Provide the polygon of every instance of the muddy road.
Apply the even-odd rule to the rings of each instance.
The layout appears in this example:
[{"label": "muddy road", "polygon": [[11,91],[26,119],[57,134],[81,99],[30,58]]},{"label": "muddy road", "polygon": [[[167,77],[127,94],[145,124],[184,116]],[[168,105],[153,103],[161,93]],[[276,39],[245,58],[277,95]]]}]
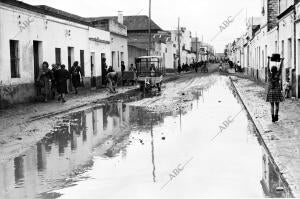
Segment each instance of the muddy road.
[{"label": "muddy road", "polygon": [[[97,105],[67,114],[59,119],[42,140],[38,141],[22,154],[0,163],[0,198],[127,198],[189,198],[212,197],[283,197],[287,194],[279,176],[275,171],[273,165],[268,162],[268,154],[258,138],[254,127],[232,86],[228,76],[222,76],[217,73],[211,73],[206,75],[198,74],[188,74],[177,80],[166,83],[161,93],[154,92],[144,95],[136,91],[110,98]],[[282,187],[283,191],[276,191],[277,187]],[[209,70],[215,70],[216,65]]]}]

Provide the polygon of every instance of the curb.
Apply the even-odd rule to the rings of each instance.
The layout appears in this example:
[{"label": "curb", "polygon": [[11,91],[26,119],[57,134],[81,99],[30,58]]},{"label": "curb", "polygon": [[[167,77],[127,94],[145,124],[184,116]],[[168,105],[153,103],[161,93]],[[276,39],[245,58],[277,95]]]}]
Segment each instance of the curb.
[{"label": "curb", "polygon": [[273,157],[273,156],[264,140],[262,136],[262,133],[266,132],[263,128],[261,124],[254,116],[246,105],[242,96],[239,92],[239,91],[236,87],[231,77],[229,76],[230,81],[232,86],[236,92],[243,106],[252,122],[253,123],[256,130],[256,134],[259,138],[259,140],[265,149],[268,154],[270,160],[274,166],[275,172],[279,174],[281,180],[284,185],[288,190],[287,190],[291,196],[295,198],[295,197],[291,188],[290,187],[289,183],[286,180],[282,175],[282,173],[279,168]]}]

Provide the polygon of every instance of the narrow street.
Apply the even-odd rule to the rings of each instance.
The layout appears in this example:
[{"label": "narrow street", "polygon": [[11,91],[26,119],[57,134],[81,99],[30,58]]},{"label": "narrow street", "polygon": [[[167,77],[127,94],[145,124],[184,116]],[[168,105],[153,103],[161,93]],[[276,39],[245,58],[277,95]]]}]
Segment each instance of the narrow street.
[{"label": "narrow street", "polygon": [[[276,170],[276,166],[265,161],[268,157],[268,153],[257,133],[255,128],[232,85],[228,76],[223,76],[216,72],[217,65],[210,65],[208,74],[198,73],[184,74],[181,78],[164,84],[161,93],[153,92],[144,96],[139,91],[126,93],[109,98],[91,106],[82,107],[77,111],[67,112],[56,120],[53,128],[49,128],[46,136],[31,146],[24,152],[0,163],[0,198],[152,198],[192,198],[215,197],[244,197],[248,198],[273,197],[290,197],[289,192]],[[37,128],[36,132],[46,130]]]}]

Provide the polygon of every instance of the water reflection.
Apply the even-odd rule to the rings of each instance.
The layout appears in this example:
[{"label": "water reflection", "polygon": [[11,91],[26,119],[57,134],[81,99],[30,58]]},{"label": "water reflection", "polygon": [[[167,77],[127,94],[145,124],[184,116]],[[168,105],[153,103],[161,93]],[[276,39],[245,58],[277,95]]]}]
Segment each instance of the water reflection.
[{"label": "water reflection", "polygon": [[276,198],[289,198],[293,197],[290,193],[289,189],[286,184],[282,181],[282,177],[278,171],[276,171],[276,167],[271,160],[271,159],[268,154],[266,148],[262,147],[263,154],[262,158],[263,162],[262,177],[261,184],[264,192],[267,197]]},{"label": "water reflection", "polygon": [[[142,175],[146,180],[140,179],[148,182],[147,176],[151,176],[151,183],[165,182],[165,177],[172,167],[178,163],[178,156],[182,161],[191,151],[204,158],[204,162],[194,162],[194,174],[201,175],[201,180],[210,178],[212,174],[199,172],[199,167],[204,170],[214,168],[217,172],[222,157],[212,158],[201,147],[207,145],[204,140],[210,140],[211,135],[202,132],[210,132],[214,134],[213,130],[217,128],[206,125],[199,127],[191,125],[201,121],[215,122],[215,118],[220,116],[220,122],[224,116],[211,113],[219,110],[215,108],[218,104],[216,96],[217,92],[208,93],[210,88],[198,88],[193,91],[193,100],[182,109],[167,113],[151,113],[139,107],[126,106],[123,102],[108,103],[100,107],[71,114],[58,123],[56,127],[42,140],[32,147],[21,156],[7,162],[0,164],[0,198],[57,198],[60,194],[50,192],[64,187],[68,187],[79,181],[96,177],[87,175],[84,177],[78,174],[87,173],[94,169],[98,158],[102,159],[95,169],[100,167],[113,169],[113,165],[103,166],[107,160],[126,161],[133,161],[119,170],[126,171],[134,165],[136,170],[140,166],[148,171]],[[285,192],[277,193],[275,189],[282,185],[279,177],[272,169],[268,156],[263,150],[263,163],[261,183],[266,196],[271,196],[275,197],[284,196]],[[226,144],[231,143],[233,139],[235,145],[244,140],[243,133],[231,136],[229,140],[224,136],[223,145],[219,149],[227,150],[232,154],[238,150],[231,151]],[[239,105],[235,105],[236,101],[231,99],[224,110],[230,110],[233,105],[240,109]],[[251,143],[251,150],[245,149],[253,159],[257,154],[250,152],[259,147]],[[237,121],[248,124],[249,132],[254,132],[251,121]],[[212,146],[213,156],[222,152]],[[108,176],[117,181],[121,178],[121,174],[115,176]],[[236,97],[236,93],[229,87],[228,92]],[[105,179],[106,169],[100,176]],[[99,185],[98,189],[105,191],[105,185],[103,188]],[[204,165],[211,160],[213,165]],[[235,131],[239,132],[241,127],[237,126]],[[133,146],[132,142],[136,142],[140,146]],[[234,160],[241,157],[229,157]],[[147,158],[139,161],[138,157]],[[247,144],[242,142],[240,148]],[[134,174],[124,172],[129,176]],[[226,157],[229,153],[222,154]],[[224,175],[224,179],[230,178]],[[213,105],[205,104],[206,103],[213,103]],[[138,165],[133,164],[140,161]],[[169,154],[169,150],[174,152]]]},{"label": "water reflection", "polygon": [[[103,105],[103,107],[88,110],[72,114],[61,121],[54,130],[24,154],[0,165],[0,198],[33,198],[38,194],[65,185],[65,179],[93,165],[92,157],[96,154],[105,158],[111,158],[121,154],[121,156],[126,157],[126,147],[129,143],[128,141],[130,133],[133,129],[146,130],[151,130],[154,125],[162,124],[164,120],[164,114],[154,113],[147,113],[143,109],[136,107],[128,107],[124,104],[120,102]],[[92,150],[99,145],[100,151]],[[155,168],[153,170],[154,182],[155,180]],[[152,152],[154,168],[154,151]],[[152,130],[151,137],[153,137]]]}]

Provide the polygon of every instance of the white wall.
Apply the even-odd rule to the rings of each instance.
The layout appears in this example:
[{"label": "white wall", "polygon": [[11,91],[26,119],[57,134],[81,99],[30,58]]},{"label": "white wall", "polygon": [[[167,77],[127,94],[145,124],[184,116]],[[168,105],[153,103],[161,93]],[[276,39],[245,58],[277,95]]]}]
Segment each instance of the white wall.
[{"label": "white wall", "polygon": [[[113,66],[116,71],[121,71],[121,60],[122,62],[121,55],[121,51],[123,54],[123,60],[125,64],[126,68],[127,71],[129,67],[128,64],[128,46],[127,37],[118,36],[114,34],[111,34],[111,52],[114,51],[115,51],[116,54],[114,62],[114,66]],[[112,62],[111,61],[106,63],[109,65],[111,65]],[[119,64],[117,63],[118,61],[118,52],[119,54]]]},{"label": "white wall", "polygon": [[[279,53],[285,58],[284,62],[283,75],[283,81],[285,81],[286,77],[286,73],[285,69],[288,68],[294,68],[294,35],[294,29],[293,16],[291,12],[290,14],[289,14],[279,21],[279,39],[278,43],[279,47]],[[289,39],[291,39],[291,45],[289,48],[288,42],[289,44]],[[282,46],[282,41],[284,41],[284,46]],[[291,50],[288,49],[291,47]]]},{"label": "white wall", "polygon": [[[101,53],[107,53],[108,63],[110,62],[110,49],[109,44],[98,42],[89,42],[89,37],[98,38],[103,41],[110,42],[110,33],[108,32],[86,26],[57,18],[43,15],[15,7],[5,5],[0,3],[0,75],[0,81],[5,85],[13,84],[34,83],[33,46],[33,40],[42,41],[42,60],[49,62],[50,65],[55,63],[55,48],[61,48],[61,60],[62,64],[68,65],[67,50],[68,47],[74,47],[74,61],[80,61],[80,50],[85,50],[85,73],[88,78],[90,75],[90,52],[94,51],[98,56]],[[11,78],[10,65],[9,39],[19,40],[20,74],[20,78]],[[21,31],[20,26],[24,21],[30,19],[31,22]],[[97,71],[95,76],[100,76],[101,72],[100,65],[96,65]],[[96,58],[96,60],[102,60],[97,58]]]}]

